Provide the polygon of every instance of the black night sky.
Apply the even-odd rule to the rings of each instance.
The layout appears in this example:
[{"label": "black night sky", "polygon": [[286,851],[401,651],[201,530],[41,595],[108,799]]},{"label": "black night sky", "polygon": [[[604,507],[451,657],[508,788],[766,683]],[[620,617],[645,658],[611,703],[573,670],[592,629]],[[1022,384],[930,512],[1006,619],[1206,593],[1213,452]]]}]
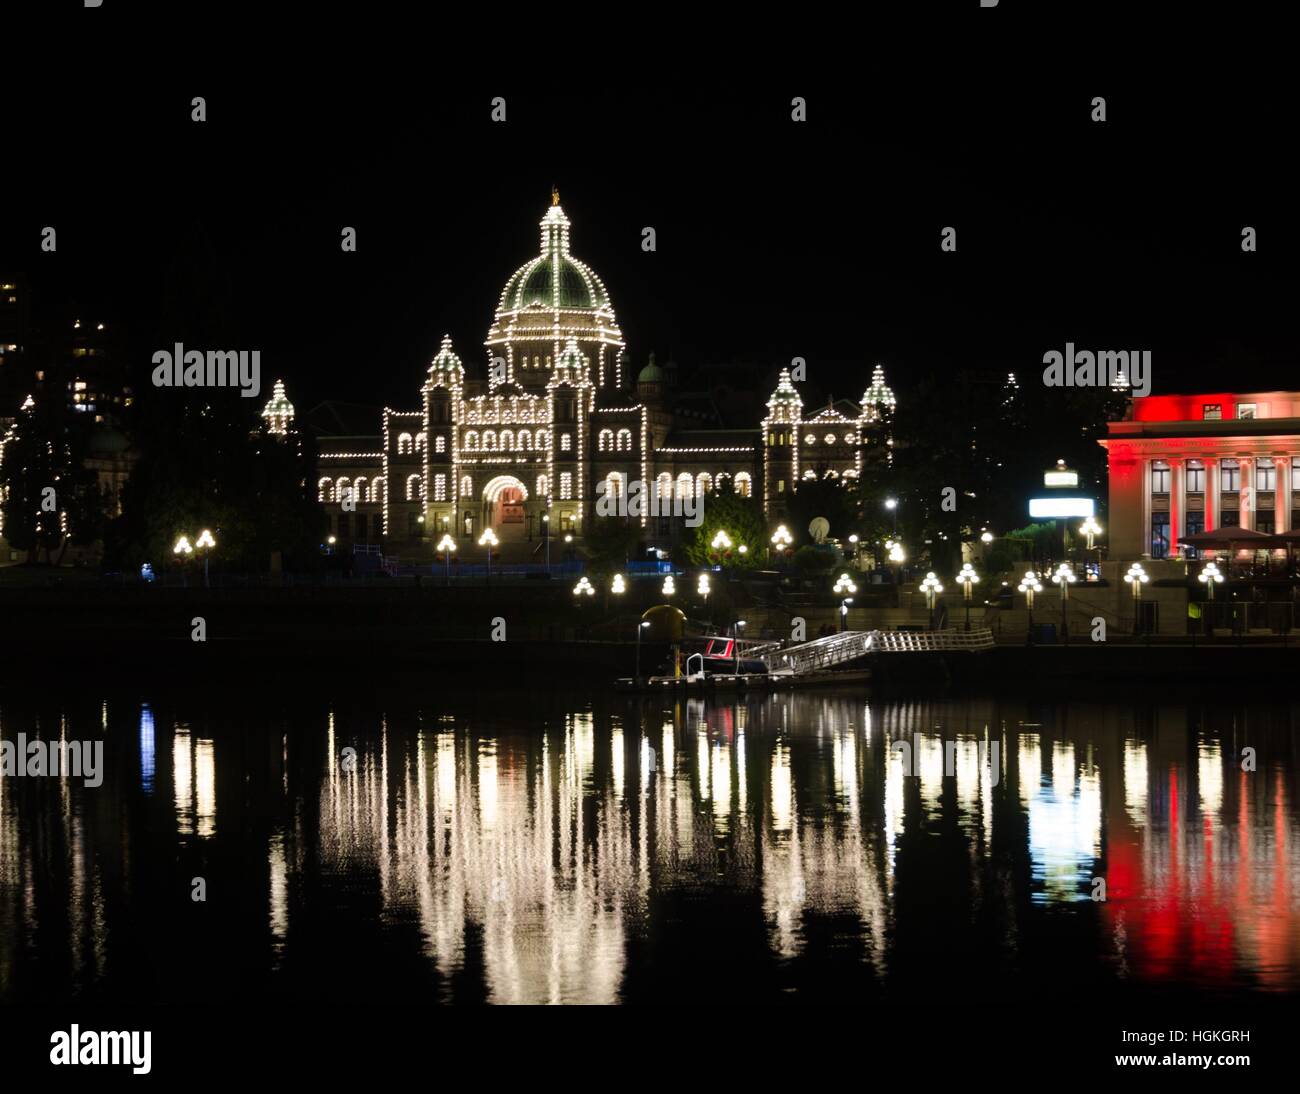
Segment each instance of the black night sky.
[{"label": "black night sky", "polygon": [[[966,54],[962,63],[896,74],[872,64],[837,86],[793,76],[701,85],[660,69],[635,92],[617,82],[560,82],[452,78],[442,61],[341,74],[321,57],[168,66],[137,73],[82,40],[93,98],[46,79],[24,101],[7,172],[0,268],[29,274],[39,322],[100,316],[126,330],[134,360],[187,335],[164,303],[182,295],[188,312],[213,307],[240,347],[262,348],[264,373],[284,376],[300,409],[326,398],[409,406],[444,330],[477,376],[486,358],[482,343],[503,282],[537,247],[537,224],[555,184],[573,223],[572,249],[605,279],[637,369],[651,350],[683,367],[741,362],[766,392],[780,364],[806,357],[812,393],[858,396],[877,360],[901,394],[919,376],[964,368],[1037,377],[1044,351],[1064,346],[1152,349],[1155,391],[1289,387],[1300,341],[1291,322],[1298,287],[1285,102],[1256,74],[1203,77],[1134,79],[1131,67],[1042,64],[1026,53]],[[58,254],[39,251],[42,225],[59,226]],[[809,122],[790,122],[791,95],[809,99]],[[207,96],[208,122],[189,121],[191,95]],[[1241,253],[1242,226],[1259,230],[1259,253]],[[358,253],[340,252],[342,226],[358,228]],[[1107,122],[1089,121],[1092,95],[1107,96]],[[957,227],[957,254],[940,252],[940,229]],[[506,96],[507,123],[490,121],[490,99]],[[656,228],[658,252],[641,251],[642,227]]]}]

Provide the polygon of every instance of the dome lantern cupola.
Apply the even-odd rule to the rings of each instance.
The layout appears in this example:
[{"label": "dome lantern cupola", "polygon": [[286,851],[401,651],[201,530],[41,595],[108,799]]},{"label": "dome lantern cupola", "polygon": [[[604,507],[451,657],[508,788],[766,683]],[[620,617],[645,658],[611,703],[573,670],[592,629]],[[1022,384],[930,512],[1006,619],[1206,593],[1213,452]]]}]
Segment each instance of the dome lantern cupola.
[{"label": "dome lantern cupola", "polygon": [[871,383],[864,394],[862,404],[864,420],[879,421],[894,409],[896,402],[895,396],[891,388],[886,384],[883,367],[879,363],[874,367]]},{"label": "dome lantern cupola", "polygon": [[800,420],[802,409],[802,400],[794,386],[788,369],[781,369],[777,387],[767,404],[769,412],[768,422],[795,422]]},{"label": "dome lantern cupola", "polygon": [[282,379],[277,379],[274,384],[272,397],[267,402],[261,414],[266,423],[267,431],[272,434],[282,436],[287,434],[296,410],[287,397],[285,385]]},{"label": "dome lantern cupola", "polygon": [[439,352],[433,359],[429,370],[428,387],[440,386],[457,387],[461,386],[464,376],[463,364],[453,349],[450,335],[444,334]]}]

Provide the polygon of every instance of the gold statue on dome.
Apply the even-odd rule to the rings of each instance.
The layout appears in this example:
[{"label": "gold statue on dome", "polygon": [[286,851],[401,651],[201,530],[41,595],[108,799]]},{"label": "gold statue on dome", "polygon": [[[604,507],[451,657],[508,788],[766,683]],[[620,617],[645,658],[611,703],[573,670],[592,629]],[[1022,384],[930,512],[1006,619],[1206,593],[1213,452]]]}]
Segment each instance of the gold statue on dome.
[{"label": "gold statue on dome", "polygon": [[552,206],[558,206],[560,202],[559,196],[557,188],[553,186],[551,195],[552,199]]}]

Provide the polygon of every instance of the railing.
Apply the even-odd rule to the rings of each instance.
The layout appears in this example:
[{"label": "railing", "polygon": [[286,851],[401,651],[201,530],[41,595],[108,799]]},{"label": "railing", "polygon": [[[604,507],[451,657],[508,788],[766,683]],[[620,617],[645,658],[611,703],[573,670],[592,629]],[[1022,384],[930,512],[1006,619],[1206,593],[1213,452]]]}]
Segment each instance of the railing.
[{"label": "railing", "polygon": [[764,659],[771,673],[800,674],[825,670],[866,655],[869,636],[862,632],[850,631],[808,642],[771,654]]},{"label": "railing", "polygon": [[873,631],[868,633],[865,640],[865,647],[868,652],[969,652],[993,648],[995,644],[992,629],[980,628],[969,631]]}]

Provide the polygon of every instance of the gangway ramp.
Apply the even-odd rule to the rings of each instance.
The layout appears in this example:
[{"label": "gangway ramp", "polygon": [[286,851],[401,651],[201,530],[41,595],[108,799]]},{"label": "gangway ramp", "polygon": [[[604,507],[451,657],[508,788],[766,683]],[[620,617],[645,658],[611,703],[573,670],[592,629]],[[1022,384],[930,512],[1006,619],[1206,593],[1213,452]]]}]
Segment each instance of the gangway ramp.
[{"label": "gangway ramp", "polygon": [[770,673],[777,675],[802,675],[830,670],[868,655],[890,653],[932,653],[975,652],[994,648],[995,643],[992,631],[986,627],[970,631],[847,631],[769,653],[764,659]]}]

